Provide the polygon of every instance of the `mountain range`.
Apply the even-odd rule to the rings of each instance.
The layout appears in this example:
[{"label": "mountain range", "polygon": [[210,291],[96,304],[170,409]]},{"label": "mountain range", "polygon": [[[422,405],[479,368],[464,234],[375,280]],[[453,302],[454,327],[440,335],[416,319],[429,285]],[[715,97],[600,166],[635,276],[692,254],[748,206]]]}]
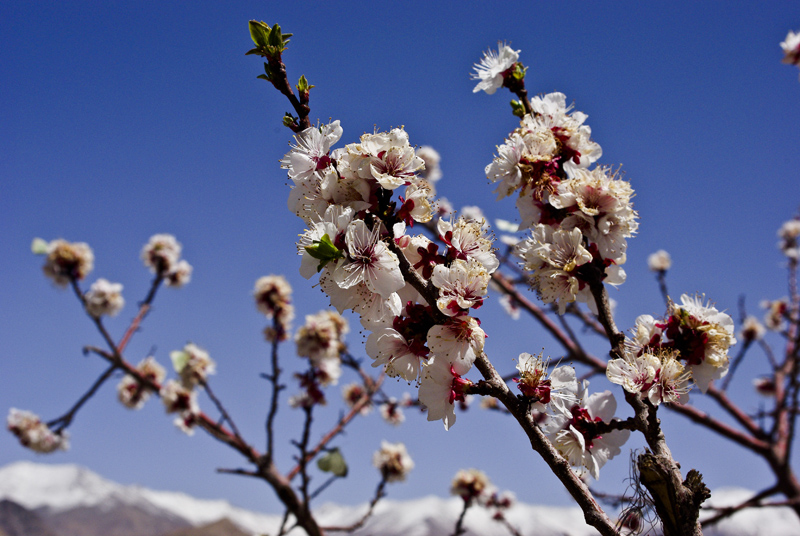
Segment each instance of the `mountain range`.
[{"label": "mountain range", "polygon": [[[126,486],[107,480],[85,468],[75,465],[48,465],[29,462],[17,462],[0,468],[0,536],[248,536],[256,534],[276,534],[282,515],[258,513],[238,508],[223,500],[201,500],[179,492],[157,491],[138,486]],[[364,527],[352,533],[358,536],[435,536],[451,534],[462,505],[459,498],[446,499],[432,496],[408,501],[382,500]],[[583,516],[578,507],[557,507],[516,504],[506,514],[508,521],[526,536],[587,536],[596,533],[584,523]],[[800,521],[788,508],[760,508],[742,512],[704,532],[708,536],[795,536],[800,534]],[[491,512],[475,506],[465,516],[466,535],[506,536],[510,534],[505,527],[491,518]],[[314,511],[322,526],[347,526],[362,516],[367,507],[326,504]],[[724,489],[714,493],[714,504],[718,506],[735,504],[749,497],[751,492],[741,489]]]}]

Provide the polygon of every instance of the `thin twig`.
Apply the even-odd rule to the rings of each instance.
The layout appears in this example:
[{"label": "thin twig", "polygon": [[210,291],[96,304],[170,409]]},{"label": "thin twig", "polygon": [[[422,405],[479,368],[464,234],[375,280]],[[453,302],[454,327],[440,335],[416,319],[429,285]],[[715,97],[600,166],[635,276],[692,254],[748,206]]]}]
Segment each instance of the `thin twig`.
[{"label": "thin twig", "polygon": [[[76,403],[67,413],[47,423],[48,428],[52,428],[53,433],[58,434],[69,426],[77,413],[80,409],[96,392],[118,367],[116,364],[112,363],[106,371],[100,375],[90,388]],[[56,429],[51,427],[58,425]]]},{"label": "thin twig", "polygon": [[331,532],[352,532],[362,527],[371,516],[377,503],[385,496],[384,488],[385,488],[387,481],[386,475],[384,475],[378,485],[374,496],[369,504],[368,511],[357,521],[351,525],[347,526],[341,526],[323,527],[323,530]]}]

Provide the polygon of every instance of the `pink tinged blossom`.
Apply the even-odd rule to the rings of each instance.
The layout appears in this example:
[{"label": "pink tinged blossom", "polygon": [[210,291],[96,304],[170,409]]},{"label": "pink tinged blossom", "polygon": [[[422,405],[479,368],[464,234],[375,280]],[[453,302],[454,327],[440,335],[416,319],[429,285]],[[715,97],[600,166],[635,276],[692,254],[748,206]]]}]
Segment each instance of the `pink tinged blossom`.
[{"label": "pink tinged blossom", "polygon": [[457,260],[453,261],[449,267],[442,265],[436,265],[433,270],[431,281],[439,290],[439,297],[437,301],[437,308],[447,316],[458,316],[471,307],[477,308],[481,306],[488,291],[489,274],[479,261],[472,259],[468,262]]},{"label": "pink tinged blossom", "polygon": [[382,418],[388,423],[394,426],[398,426],[404,422],[405,418],[402,408],[403,403],[398,401],[394,398],[391,398],[387,401],[379,406],[379,411]]},{"label": "pink tinged blossom", "polygon": [[384,189],[392,190],[409,182],[414,176],[416,172],[424,167],[424,163],[421,158],[417,157],[413,148],[408,146],[404,147],[392,147],[385,151],[378,152],[378,155],[371,158],[370,167],[373,176]]},{"label": "pink tinged blossom", "polygon": [[599,479],[599,471],[606,462],[621,452],[620,448],[627,440],[630,434],[629,430],[616,430],[600,435],[596,430],[596,422],[610,423],[616,409],[616,402],[611,391],[591,395],[582,403],[571,408],[569,414],[561,414],[549,419],[545,426],[545,430],[555,447],[569,463],[580,471],[587,470],[595,479]]},{"label": "pink tinged blossom", "polygon": [[519,378],[513,378],[521,392],[524,396],[533,399],[532,409],[541,412],[545,412],[549,406],[558,412],[564,413],[578,401],[576,396],[578,385],[574,369],[568,366],[557,367],[548,375],[549,362],[542,359],[541,355],[536,356],[526,353],[521,353],[518,359],[517,369],[519,373]]},{"label": "pink tinged blossom", "polygon": [[280,275],[267,275],[260,278],[256,281],[253,294],[256,306],[268,319],[273,319],[273,326],[269,326],[265,332],[268,340],[273,341],[287,340],[291,321],[294,317],[294,310],[291,300],[292,288],[284,277]]},{"label": "pink tinged blossom", "polygon": [[404,481],[407,475],[414,467],[414,463],[408,453],[404,444],[400,443],[393,444],[382,440],[381,449],[373,454],[373,464],[379,471],[386,482],[393,482]]},{"label": "pink tinged blossom", "polygon": [[141,257],[145,265],[155,274],[161,277],[166,277],[171,272],[178,262],[180,258],[182,247],[177,241],[173,235],[167,234],[156,234],[151,237],[149,241],[143,248],[141,253]]},{"label": "pink tinged blossom", "polygon": [[513,67],[519,57],[519,50],[515,51],[505,44],[498,43],[498,51],[489,50],[484,53],[479,63],[474,64],[475,72],[471,74],[471,78],[479,81],[473,90],[473,93],[484,91],[488,94],[494,94],[496,90],[503,86],[504,80],[504,73]]},{"label": "pink tinged blossom", "polygon": [[602,149],[597,143],[591,140],[591,128],[583,124],[588,116],[580,111],[572,111],[573,105],[566,106],[566,97],[563,93],[555,92],[542,96],[538,96],[531,99],[531,105],[537,117],[526,116],[523,120],[523,127],[536,123],[551,130],[558,140],[560,147],[560,157],[563,167],[568,171],[587,167],[599,159],[602,154]]},{"label": "pink tinged blossom", "polygon": [[800,32],[796,33],[793,31],[789,31],[785,40],[781,43],[781,47],[784,53],[783,63],[800,66]]},{"label": "pink tinged blossom", "polygon": [[447,323],[432,326],[427,334],[427,345],[433,355],[449,363],[457,374],[463,375],[469,371],[478,355],[483,351],[486,336],[479,324],[474,318],[467,316],[461,316],[450,319]]},{"label": "pink tinged blossom", "polygon": [[499,183],[496,190],[498,200],[505,198],[524,185],[524,179],[522,161],[526,149],[524,139],[517,134],[512,134],[510,138],[503,144],[497,147],[497,155],[491,163],[485,167],[485,174],[491,182]]},{"label": "pink tinged blossom", "polygon": [[[146,401],[150,396],[151,390],[132,375],[126,374],[119,383],[117,387],[118,398],[123,405],[130,409],[141,409]],[[137,365],[136,369],[142,377],[158,385],[162,382],[166,376],[166,371],[151,355],[143,360]]]},{"label": "pink tinged blossom", "polygon": [[295,181],[301,181],[308,178],[316,172],[326,168],[332,163],[329,154],[332,145],[338,141],[343,133],[340,122],[337,120],[321,127],[309,127],[294,137],[296,143],[291,145],[291,150],[281,159],[281,167],[288,170],[289,177]]},{"label": "pink tinged blossom", "polygon": [[193,435],[193,429],[197,422],[200,412],[197,400],[197,395],[196,391],[188,389],[178,382],[174,380],[170,380],[162,386],[160,394],[163,403],[164,403],[167,413],[178,413],[178,417],[174,420],[174,425],[188,435]]},{"label": "pink tinged blossom", "polygon": [[92,271],[94,262],[94,255],[87,243],[71,243],[61,239],[54,240],[48,243],[40,239],[34,239],[32,246],[32,251],[37,254],[46,254],[46,259],[42,269],[44,274],[60,287],[66,287],[73,280],[78,281],[83,279]]},{"label": "pink tinged blossom", "polygon": [[216,364],[205,350],[192,343],[188,343],[182,350],[170,352],[170,356],[175,370],[180,376],[181,382],[187,389],[193,389],[196,385],[204,383],[209,375],[215,373]]},{"label": "pink tinged blossom", "polygon": [[418,395],[420,402],[427,408],[427,421],[442,420],[447,431],[454,424],[456,419],[454,407],[455,401],[463,401],[467,390],[473,384],[468,380],[464,379],[454,370],[454,366],[443,357],[437,357],[427,363],[421,371],[421,382]]},{"label": "pink tinged blossom", "polygon": [[123,308],[125,301],[121,294],[123,286],[118,283],[113,283],[101,278],[91,285],[90,289],[85,295],[85,306],[88,313],[93,317],[98,318],[104,315],[115,316]]},{"label": "pink tinged blossom", "polygon": [[774,331],[782,331],[785,327],[785,321],[788,315],[788,299],[785,297],[778,300],[765,300],[760,303],[761,308],[766,309],[766,312],[764,318],[764,324],[767,329]]},{"label": "pink tinged blossom", "polygon": [[21,445],[37,453],[51,453],[57,450],[68,450],[69,446],[68,434],[63,429],[56,434],[33,412],[11,408],[7,418],[7,429],[17,437]]},{"label": "pink tinged blossom", "polygon": [[776,396],[777,390],[777,386],[774,377],[761,377],[753,379],[753,386],[758,394],[768,398],[772,398]]},{"label": "pink tinged blossom", "polygon": [[632,334],[632,338],[626,339],[625,344],[633,354],[640,354],[648,348],[659,348],[663,329],[652,315],[641,315],[636,318],[634,328],[631,330]]},{"label": "pink tinged blossom", "polygon": [[457,472],[451,484],[450,494],[461,497],[466,503],[475,500],[479,501],[489,495],[492,488],[490,481],[486,473],[477,469],[462,469]]},{"label": "pink tinged blossom", "polygon": [[193,268],[186,260],[179,260],[166,275],[165,280],[165,284],[170,287],[180,288],[190,282]]},{"label": "pink tinged blossom", "polygon": [[788,258],[796,260],[800,257],[800,246],[798,246],[798,238],[800,235],[800,220],[796,219],[792,219],[784,223],[777,233],[780,239],[778,246],[781,250]]},{"label": "pink tinged blossom", "polygon": [[[308,279],[329,265],[334,266],[345,247],[345,235],[348,227],[353,217],[353,209],[332,205],[327,208],[324,214],[318,222],[312,223],[310,228],[300,235],[297,245],[298,254],[302,256],[300,272],[303,277]],[[319,250],[323,241],[327,244],[329,251],[325,251],[326,255],[321,255]]]},{"label": "pink tinged blossom", "polygon": [[365,347],[367,354],[374,358],[372,367],[384,366],[386,373],[391,377],[399,376],[410,382],[415,381],[419,375],[420,357],[426,357],[429,349],[419,345],[414,339],[410,342],[398,331],[390,327],[381,327],[369,334]]},{"label": "pink tinged blossom", "polygon": [[345,349],[344,336],[350,330],[347,321],[340,315],[334,312],[324,310],[314,314],[306,316],[304,325],[298,329],[295,338],[298,356],[309,358],[315,365],[328,360],[339,360],[341,352]]},{"label": "pink tinged blossom", "polygon": [[472,221],[463,215],[454,222],[441,219],[437,222],[437,230],[442,241],[448,246],[447,257],[451,259],[458,259],[467,261],[474,259],[481,263],[489,274],[493,273],[499,265],[499,261],[495,255],[491,240],[487,239],[484,232],[485,220],[481,218]]},{"label": "pink tinged blossom", "polygon": [[397,292],[385,297],[369,290],[366,284],[362,282],[350,288],[341,288],[330,274],[323,273],[320,279],[320,287],[329,296],[332,306],[342,313],[346,310],[351,309],[360,316],[361,324],[366,328],[371,330],[380,325],[390,324],[395,316],[400,315],[402,308],[402,302]]},{"label": "pink tinged blossom", "polygon": [[691,388],[690,380],[692,376],[677,359],[677,353],[669,350],[658,350],[654,352],[645,352],[638,355],[626,351],[625,357],[612,360],[608,363],[607,374],[609,381],[620,385],[628,392],[646,398],[654,405],[658,405],[662,402],[685,404],[688,400],[688,393]]},{"label": "pink tinged blossom", "polygon": [[345,238],[348,254],[348,258],[339,262],[334,272],[334,279],[341,288],[348,289],[363,281],[369,290],[386,298],[404,286],[405,282],[399,267],[398,257],[380,240],[380,225],[376,224],[374,229],[370,231],[363,220],[355,220],[348,226]]},{"label": "pink tinged blossom", "polygon": [[753,316],[747,316],[744,320],[739,335],[747,344],[762,339],[766,332],[766,328]]},{"label": "pink tinged blossom", "polygon": [[[344,400],[348,407],[353,408],[364,399],[369,396],[363,385],[356,383],[352,383],[345,385],[342,389],[342,395]],[[373,407],[371,401],[367,398],[368,402],[362,406],[359,413],[363,416],[369,415]]]},{"label": "pink tinged blossom", "polygon": [[410,227],[416,222],[425,223],[432,219],[432,209],[430,201],[431,195],[431,187],[424,181],[418,181],[411,184],[406,188],[405,197],[400,196],[401,207],[397,211],[396,216],[403,221]]},{"label": "pink tinged blossom", "polygon": [[683,294],[681,298],[682,305],[671,303],[668,318],[664,326],[664,334],[669,340],[661,345],[680,351],[680,356],[691,370],[693,380],[705,394],[711,381],[722,378],[727,374],[729,362],[728,351],[729,347],[736,343],[733,321],[729,315],[719,311],[713,305],[703,303],[704,297]]},{"label": "pink tinged blossom", "polygon": [[347,178],[360,179],[375,183],[388,190],[393,190],[401,185],[410,183],[415,176],[416,172],[424,168],[424,160],[415,154],[414,148],[410,146],[408,135],[401,127],[388,132],[361,135],[360,143],[348,145],[337,159],[340,173]]}]

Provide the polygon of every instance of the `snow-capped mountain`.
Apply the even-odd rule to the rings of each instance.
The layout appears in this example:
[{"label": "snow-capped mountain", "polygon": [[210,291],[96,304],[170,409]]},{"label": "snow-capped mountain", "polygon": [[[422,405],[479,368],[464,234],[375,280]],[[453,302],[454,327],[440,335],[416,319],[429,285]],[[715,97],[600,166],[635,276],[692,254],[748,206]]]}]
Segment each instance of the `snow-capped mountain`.
[{"label": "snow-capped mountain", "polygon": [[[41,516],[58,535],[89,534],[81,529],[80,523],[99,523],[101,517],[103,527],[92,534],[116,535],[135,534],[124,530],[126,526],[135,527],[142,534],[143,516],[156,521],[148,525],[153,536],[182,533],[180,527],[207,525],[227,519],[251,534],[276,533],[281,520],[280,516],[252,512],[235,507],[223,500],[200,500],[178,492],[155,491],[137,486],[124,486],[105,479],[85,468],[74,465],[47,465],[28,462],[17,462],[0,469],[0,500],[9,500]],[[452,533],[455,521],[461,510],[461,500],[456,498],[426,497],[410,501],[381,501],[366,526],[353,533],[357,535],[408,536],[431,536]],[[581,511],[576,507],[550,507],[516,504],[505,516],[522,534],[584,536],[596,533],[585,525]],[[784,508],[763,508],[744,511],[705,532],[707,536],[794,536],[800,534],[800,522],[791,510]],[[328,504],[316,509],[315,515],[323,526],[340,526],[352,524],[364,514],[366,506],[341,506]],[[473,507],[467,514],[465,522],[469,534],[507,536],[507,529],[492,519],[488,510]],[[737,504],[748,497],[749,491],[739,490],[717,490],[712,503],[717,506]]]}]

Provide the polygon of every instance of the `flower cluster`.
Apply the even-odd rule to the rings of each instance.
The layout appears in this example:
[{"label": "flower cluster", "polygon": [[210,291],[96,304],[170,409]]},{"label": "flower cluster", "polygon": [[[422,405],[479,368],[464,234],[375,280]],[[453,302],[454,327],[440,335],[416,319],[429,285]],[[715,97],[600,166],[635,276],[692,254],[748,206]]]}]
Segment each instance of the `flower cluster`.
[{"label": "flower cluster", "polygon": [[450,490],[451,494],[462,498],[465,502],[480,501],[490,496],[492,489],[488,476],[482,471],[473,468],[459,470],[452,481]]},{"label": "flower cluster", "polygon": [[82,242],[72,243],[59,239],[48,242],[38,238],[33,241],[31,248],[34,253],[47,255],[42,269],[45,275],[60,287],[66,287],[70,282],[84,279],[92,270],[94,266],[94,255],[88,244]]},{"label": "flower cluster", "polygon": [[98,318],[104,315],[115,316],[123,308],[125,301],[121,294],[123,286],[118,283],[111,283],[105,279],[101,278],[91,285],[90,289],[85,295],[85,304],[87,312],[94,317]]},{"label": "flower cluster", "polygon": [[309,369],[304,373],[295,375],[298,379],[303,390],[301,394],[291,397],[289,402],[292,407],[310,407],[316,404],[326,404],[326,400],[321,387],[337,383],[341,374],[341,355],[346,349],[343,336],[350,330],[347,321],[338,313],[330,311],[321,311],[315,314],[306,316],[306,323],[296,332],[295,339],[297,347],[297,356],[309,358]]},{"label": "flower cluster", "polygon": [[652,403],[669,402],[684,403],[689,389],[688,381],[689,377],[705,394],[712,380],[721,378],[727,374],[729,362],[728,348],[736,343],[733,321],[729,315],[719,311],[713,305],[703,303],[703,297],[683,294],[680,305],[670,301],[666,318],[658,321],[649,315],[642,315],[636,319],[632,338],[626,341],[625,357],[610,361],[607,373],[610,380],[621,385],[629,392],[647,396]]},{"label": "flower cluster", "polygon": [[624,357],[611,360],[608,364],[607,371],[607,377],[613,383],[619,384],[629,393],[636,394],[648,399],[653,405],[658,405],[662,402],[684,404],[688,399],[688,393],[691,388],[690,379],[691,375],[678,360],[679,352],[665,348],[655,349],[648,347],[639,353],[627,348]]},{"label": "flower cluster", "polygon": [[55,433],[32,412],[11,408],[7,420],[7,427],[18,439],[23,446],[39,453],[50,453],[56,450],[66,450],[70,447],[66,431]]},{"label": "flower cluster", "polygon": [[[358,314],[362,325],[370,331],[366,351],[374,360],[373,366],[383,366],[388,375],[420,382],[420,398],[431,420],[443,419],[447,428],[455,419],[453,402],[463,400],[468,380],[461,380],[482,350],[485,334],[469,311],[480,307],[487,293],[490,274],[500,265],[486,236],[485,221],[464,216],[438,220],[436,230],[446,249],[442,250],[426,236],[405,234],[416,223],[430,222],[434,215],[432,182],[438,179],[438,154],[429,149],[416,153],[402,128],[362,135],[359,142],[331,150],[343,133],[338,120],[327,125],[307,129],[296,136],[294,145],[281,162],[293,184],[288,205],[308,226],[298,242],[298,253],[302,256],[300,272],[307,279],[319,273],[320,286],[340,313],[349,309]],[[329,363],[321,357],[337,352],[324,345],[334,338],[298,336],[299,355],[310,357],[316,368]],[[316,385],[317,379],[304,378],[305,385]],[[426,159],[431,167],[424,173]]]},{"label": "flower cluster", "polygon": [[579,472],[588,471],[595,479],[599,479],[599,471],[606,462],[621,452],[620,447],[629,439],[630,431],[617,429],[603,430],[603,426],[611,422],[616,409],[616,401],[610,391],[588,395],[588,382],[579,385],[576,379],[573,385],[576,403],[567,408],[566,411],[557,411],[546,420],[543,430],[560,454]]},{"label": "flower cluster", "polygon": [[587,303],[594,309],[587,283],[595,278],[613,285],[624,283],[625,273],[620,267],[626,260],[626,239],[636,233],[638,215],[632,208],[633,191],[629,183],[607,167],[588,168],[603,154],[600,146],[592,140],[590,127],[584,124],[587,117],[566,104],[566,96],[561,93],[552,93],[531,99],[532,114],[524,115],[519,125],[497,149],[497,155],[485,170],[488,179],[498,185],[495,191],[500,199],[518,193],[517,207],[520,213],[522,229],[532,228],[532,236],[518,244],[517,250],[525,268],[533,273],[532,285],[544,303],[556,303],[562,315],[567,305],[577,300]]},{"label": "flower cluster", "polygon": [[400,443],[393,444],[382,440],[381,449],[375,452],[373,458],[373,464],[380,472],[386,482],[404,481],[407,475],[414,468],[414,463],[408,453],[404,444]]},{"label": "flower cluster", "polygon": [[[118,398],[123,405],[131,409],[141,409],[150,395],[150,389],[136,378],[130,374],[126,374],[117,386]],[[148,356],[137,365],[136,369],[142,378],[146,379],[156,384],[160,384],[166,376],[166,370],[152,356]]]},{"label": "flower cluster", "polygon": [[274,319],[274,326],[269,327],[264,331],[268,341],[281,341],[287,339],[291,321],[294,317],[294,309],[291,303],[292,288],[283,276],[277,275],[268,275],[260,278],[255,282],[254,297],[257,308],[269,319]]},{"label": "flower cluster", "polygon": [[190,281],[193,268],[187,261],[180,259],[182,248],[173,235],[165,234],[152,235],[149,241],[142,249],[141,256],[144,263],[153,273],[162,278],[168,286],[181,287]]},{"label": "flower cluster", "polygon": [[175,380],[169,380],[161,387],[160,396],[165,406],[167,413],[178,413],[178,417],[175,419],[174,424],[188,435],[193,435],[193,428],[196,424],[200,412],[197,400],[197,394],[195,390],[185,387],[182,383]]}]

